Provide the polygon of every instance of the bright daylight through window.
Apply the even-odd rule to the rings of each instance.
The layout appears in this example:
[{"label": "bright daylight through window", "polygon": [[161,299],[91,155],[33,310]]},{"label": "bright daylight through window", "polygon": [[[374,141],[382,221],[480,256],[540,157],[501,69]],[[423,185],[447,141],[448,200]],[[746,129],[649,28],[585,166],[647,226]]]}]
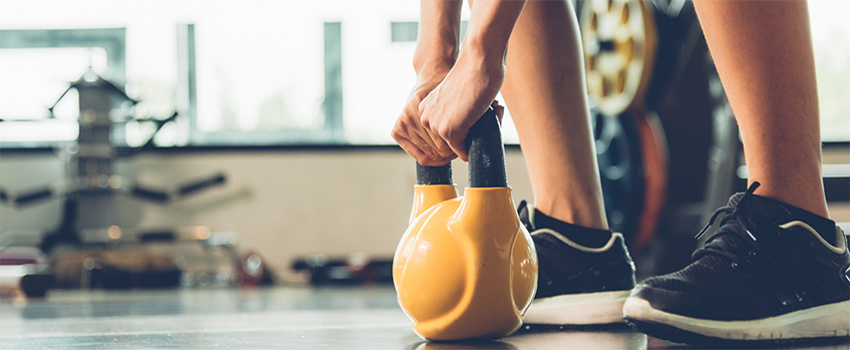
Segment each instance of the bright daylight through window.
[{"label": "bright daylight through window", "polygon": [[[0,86],[0,138],[1,147],[42,147],[76,139],[77,102],[73,90],[50,113],[49,109],[67,87],[89,69],[124,88],[131,97],[142,101],[133,107],[117,105],[113,119],[119,121],[116,143],[139,147],[154,130],[154,123],[132,121],[136,118],[166,119],[176,110],[179,118],[165,125],[154,140],[158,146],[340,144],[394,144],[389,132],[415,80],[411,64],[419,14],[418,0],[373,0],[361,1],[325,0],[306,2],[265,1],[206,7],[201,1],[108,2],[83,0],[74,2],[60,1],[14,2],[0,13],[0,75],[6,83]],[[840,15],[850,12],[850,2],[811,1],[810,6],[817,63],[824,141],[850,141],[850,65],[850,28]],[[506,142],[519,142],[509,117],[505,125]],[[470,19],[465,7],[462,20]]]}]

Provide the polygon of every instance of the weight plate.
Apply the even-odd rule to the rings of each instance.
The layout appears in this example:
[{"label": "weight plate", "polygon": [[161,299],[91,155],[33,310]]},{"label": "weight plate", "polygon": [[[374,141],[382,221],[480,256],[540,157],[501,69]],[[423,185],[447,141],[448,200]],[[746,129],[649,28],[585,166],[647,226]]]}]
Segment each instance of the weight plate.
[{"label": "weight plate", "polygon": [[632,254],[638,254],[651,242],[657,228],[666,196],[667,166],[667,147],[666,140],[657,115],[650,113],[633,111],[614,117],[594,114],[594,134],[605,208],[609,226],[613,231],[622,233]]},{"label": "weight plate", "polygon": [[659,224],[666,197],[668,166],[668,158],[666,138],[659,117],[653,112],[635,112],[633,116],[641,150],[642,176],[644,183],[644,192],[642,209],[635,234],[630,246],[631,250],[637,254],[651,243]]},{"label": "weight plate", "polygon": [[655,26],[654,9],[644,1],[614,0],[587,0],[582,7],[580,19],[588,89],[591,98],[602,113],[613,116],[622,113],[639,102],[645,93],[650,81],[657,43],[657,31]]},{"label": "weight plate", "polygon": [[623,233],[629,246],[633,239],[642,210],[644,192],[643,169],[640,150],[640,144],[634,121],[630,118],[598,115],[594,118],[595,124],[596,150],[605,208],[609,226],[613,231]]}]

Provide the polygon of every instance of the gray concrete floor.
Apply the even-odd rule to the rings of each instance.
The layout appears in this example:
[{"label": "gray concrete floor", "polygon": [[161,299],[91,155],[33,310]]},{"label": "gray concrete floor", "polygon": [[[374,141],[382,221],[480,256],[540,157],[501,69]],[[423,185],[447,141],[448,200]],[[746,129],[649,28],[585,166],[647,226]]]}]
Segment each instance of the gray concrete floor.
[{"label": "gray concrete floor", "polygon": [[[45,300],[24,301],[0,300],[0,349],[158,349],[167,348],[206,349],[534,349],[668,349],[689,347],[648,337],[624,327],[606,327],[580,330],[540,329],[523,329],[513,336],[495,341],[467,343],[426,343],[413,333],[408,319],[396,304],[395,293],[391,286],[332,288],[286,287],[243,289],[182,289],[159,291],[52,291]],[[850,349],[850,344],[828,344],[803,348],[810,349]]]}]

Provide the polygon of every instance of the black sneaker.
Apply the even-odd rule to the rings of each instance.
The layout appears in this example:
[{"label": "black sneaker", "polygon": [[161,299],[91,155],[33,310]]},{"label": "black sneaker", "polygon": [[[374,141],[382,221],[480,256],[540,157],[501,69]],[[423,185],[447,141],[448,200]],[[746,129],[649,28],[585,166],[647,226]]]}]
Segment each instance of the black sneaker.
[{"label": "black sneaker", "polygon": [[605,245],[600,248],[591,248],[580,245],[551,229],[534,227],[534,208],[521,201],[518,210],[520,219],[530,232],[537,251],[539,267],[538,288],[534,300],[524,316],[524,323],[529,324],[564,325],[588,325],[622,323],[622,306],[635,284],[634,271],[634,264],[627,251],[623,236],[615,232]]},{"label": "black sneaker", "polygon": [[[806,223],[793,219],[788,209],[780,202],[752,194],[759,183],[755,183],[743,194],[737,194],[731,198],[728,206],[718,209],[706,227],[697,238],[710,227],[719,214],[726,213],[719,228],[693,256],[695,261],[681,271],[647,279],[634,290],[624,305],[625,320],[635,328],[657,338],[694,344],[730,343],[734,345],[765,343],[783,343],[815,338],[850,337],[850,257],[843,232],[836,225],[835,232],[818,232]],[[829,235],[835,235],[835,245],[829,243],[820,234]]]}]

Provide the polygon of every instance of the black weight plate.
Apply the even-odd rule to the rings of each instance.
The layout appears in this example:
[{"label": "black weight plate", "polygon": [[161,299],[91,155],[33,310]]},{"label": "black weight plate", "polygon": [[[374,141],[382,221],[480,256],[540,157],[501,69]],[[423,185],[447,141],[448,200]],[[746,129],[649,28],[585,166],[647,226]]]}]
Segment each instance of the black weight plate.
[{"label": "black weight plate", "polygon": [[631,244],[637,231],[643,210],[645,187],[640,142],[635,122],[630,116],[607,117],[592,112],[593,118],[596,149],[606,214],[610,228],[616,232],[620,232],[624,235],[627,244]]}]

